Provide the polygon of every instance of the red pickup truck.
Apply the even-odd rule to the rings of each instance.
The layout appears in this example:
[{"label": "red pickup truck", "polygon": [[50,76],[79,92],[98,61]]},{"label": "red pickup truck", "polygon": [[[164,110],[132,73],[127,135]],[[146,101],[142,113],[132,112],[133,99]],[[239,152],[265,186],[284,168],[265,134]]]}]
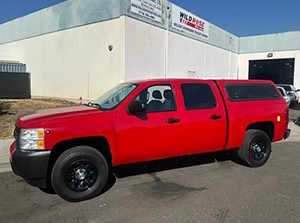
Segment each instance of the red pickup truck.
[{"label": "red pickup truck", "polygon": [[10,161],[14,173],[24,178],[29,184],[42,188],[52,187],[57,194],[68,201],[79,201],[89,199],[99,194],[106,184],[111,167],[127,164],[187,155],[239,148],[238,155],[245,163],[252,167],[262,166],[269,158],[271,151],[271,142],[279,141],[289,137],[290,132],[288,128],[289,116],[287,104],[276,87],[271,81],[253,80],[210,80],[188,79],[161,79],[155,80],[138,81],[123,83],[118,85],[94,101],[84,105],[41,110],[22,116],[17,119],[14,133],[15,141],[10,148]]}]

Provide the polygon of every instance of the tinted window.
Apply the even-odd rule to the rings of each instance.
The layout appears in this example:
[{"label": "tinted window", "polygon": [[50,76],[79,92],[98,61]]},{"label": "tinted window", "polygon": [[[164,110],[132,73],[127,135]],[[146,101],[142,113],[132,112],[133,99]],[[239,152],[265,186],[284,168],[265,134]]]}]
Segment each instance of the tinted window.
[{"label": "tinted window", "polygon": [[292,89],[290,85],[278,85],[282,87],[287,91],[292,91]]},{"label": "tinted window", "polygon": [[212,108],[216,106],[216,100],[212,91],[209,85],[205,84],[192,83],[190,84],[183,84],[182,83],[181,88],[183,95],[186,110],[201,109],[208,108]]},{"label": "tinted window", "polygon": [[230,100],[263,100],[274,99],[278,99],[281,97],[280,96],[276,89],[271,85],[265,85],[259,84],[261,85],[238,84],[240,85],[226,85],[225,88],[228,96]]}]

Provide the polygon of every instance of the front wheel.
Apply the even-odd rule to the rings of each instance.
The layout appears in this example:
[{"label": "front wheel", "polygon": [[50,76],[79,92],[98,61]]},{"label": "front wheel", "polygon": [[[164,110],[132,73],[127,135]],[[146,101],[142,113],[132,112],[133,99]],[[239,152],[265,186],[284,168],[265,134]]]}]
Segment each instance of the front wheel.
[{"label": "front wheel", "polygon": [[250,129],[251,130],[247,130],[245,136],[244,141],[242,147],[238,150],[238,154],[240,158],[244,161],[251,167],[259,167],[265,164],[269,158],[269,157],[271,153],[271,142],[269,136],[264,132],[260,130]]},{"label": "front wheel", "polygon": [[108,166],[105,158],[100,152],[93,148],[86,146],[78,146],[70,149],[61,154],[58,158],[54,165],[51,176],[51,180],[54,191],[61,197],[66,200],[72,202],[76,202],[89,199],[94,197],[98,195],[103,189],[106,184],[108,176]]}]

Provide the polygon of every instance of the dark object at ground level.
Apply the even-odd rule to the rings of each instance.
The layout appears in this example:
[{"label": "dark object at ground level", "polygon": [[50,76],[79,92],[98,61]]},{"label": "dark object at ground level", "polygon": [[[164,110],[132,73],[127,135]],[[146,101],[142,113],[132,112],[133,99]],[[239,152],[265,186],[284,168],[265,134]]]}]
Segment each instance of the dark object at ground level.
[{"label": "dark object at ground level", "polygon": [[295,120],[295,124],[299,126],[300,126],[300,117],[299,117]]},{"label": "dark object at ground level", "polygon": [[0,72],[0,99],[27,99],[31,98],[31,88],[30,73],[18,73],[4,72]]}]

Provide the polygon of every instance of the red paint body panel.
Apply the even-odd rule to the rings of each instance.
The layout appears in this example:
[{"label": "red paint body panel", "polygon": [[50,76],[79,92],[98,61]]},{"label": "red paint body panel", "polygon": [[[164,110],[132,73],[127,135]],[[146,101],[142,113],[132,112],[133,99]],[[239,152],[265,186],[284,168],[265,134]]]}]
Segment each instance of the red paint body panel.
[{"label": "red paint body panel", "polygon": [[[87,106],[75,106],[41,110],[18,118],[15,125],[19,128],[43,128],[50,133],[45,135],[46,150],[50,150],[59,143],[74,139],[92,137],[102,137],[106,139],[109,145],[112,157],[112,166],[125,164],[199,153],[208,152],[241,147],[247,128],[254,123],[261,122],[268,122],[273,126],[274,132],[272,141],[282,140],[286,131],[288,122],[288,112],[285,100],[281,98],[277,100],[246,101],[236,102],[230,101],[226,94],[225,85],[229,83],[274,84],[267,81],[197,80],[187,79],[163,79],[159,80],[135,81],[138,85],[115,109],[105,111]],[[130,114],[127,109],[130,102],[134,100],[139,93],[146,88],[158,84],[166,84],[172,87],[176,103],[176,110],[170,111],[147,113],[136,115]],[[204,83],[209,85],[212,90],[216,100],[216,106],[208,109],[186,110],[184,104],[181,87],[182,83]],[[171,119],[180,120],[175,123],[167,123]],[[220,118],[213,119],[214,115]],[[15,152],[12,148],[11,153]]]},{"label": "red paint body panel", "polygon": [[[243,141],[245,133],[247,129],[251,124],[263,122],[271,122],[274,126],[274,134],[272,139],[272,143],[283,139],[286,130],[288,126],[289,117],[288,108],[283,102],[284,99],[282,97],[278,100],[264,100],[242,101],[238,102],[234,101],[230,101],[228,97],[225,96],[224,98],[227,110],[228,110],[228,121],[229,125],[228,130],[228,137],[227,148],[239,148]],[[225,84],[267,84],[274,85],[273,82],[265,80],[219,80],[218,82],[222,94],[226,95]],[[276,121],[278,116],[280,116],[280,121]]]}]

